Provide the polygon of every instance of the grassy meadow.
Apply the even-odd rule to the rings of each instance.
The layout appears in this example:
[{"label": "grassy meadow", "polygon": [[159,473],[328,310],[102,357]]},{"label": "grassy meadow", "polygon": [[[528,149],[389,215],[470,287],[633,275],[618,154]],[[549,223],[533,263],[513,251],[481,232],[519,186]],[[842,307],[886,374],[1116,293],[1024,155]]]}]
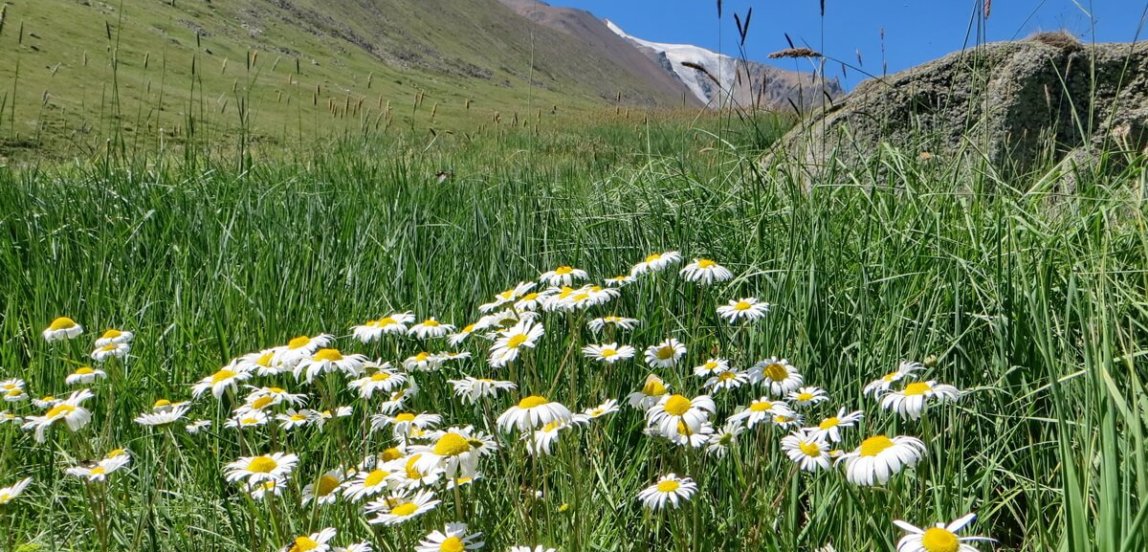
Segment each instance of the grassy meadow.
[{"label": "grassy meadow", "polygon": [[[1144,446],[1147,240],[1143,163],[1115,177],[1084,176],[1071,196],[1058,192],[1044,177],[1002,182],[987,171],[973,177],[915,155],[890,154],[808,191],[796,166],[758,167],[756,154],[785,124],[747,125],[737,121],[618,121],[560,131],[346,140],[315,154],[246,163],[189,155],[160,155],[0,171],[0,380],[22,379],[25,398],[8,402],[0,433],[0,487],[32,478],[23,493],[0,506],[0,546],[7,550],[324,550],[367,541],[376,550],[410,550],[450,522],[463,522],[482,539],[430,541],[428,550],[457,550],[484,540],[487,551],[539,545],[560,550],[893,550],[904,534],[894,519],[925,528],[975,512],[978,518],[961,535],[989,536],[976,550],[1137,551],[1147,548],[1148,449]],[[492,367],[490,327],[453,346],[445,339],[390,335],[364,345],[350,328],[402,311],[464,327],[499,293],[565,264],[586,270],[593,285],[628,272],[652,252],[681,251],[682,261],[638,276],[601,304],[538,310],[543,334],[504,367]],[[777,395],[803,418],[785,428],[769,418],[731,438],[697,442],[707,429],[685,427],[685,443],[646,433],[648,415],[626,400],[656,373],[674,394],[713,397],[710,431],[723,433],[729,418],[772,392],[766,380],[715,391],[692,368],[721,357],[740,378],[771,356],[785,359],[828,399],[814,405]],[[368,400],[349,386],[352,377],[330,370],[309,383],[285,371],[193,397],[194,383],[226,380],[232,359],[322,334],[334,336],[326,347],[392,364],[408,392],[399,406],[382,390]],[[827,447],[847,454],[877,435],[919,438],[921,459],[878,486],[849,482],[845,459],[805,471],[782,450],[782,439],[843,409],[864,415]],[[551,454],[532,453],[533,433],[499,429],[498,417],[538,395],[578,412],[616,399],[619,411],[556,430]],[[889,392],[915,381],[957,386],[959,401],[929,400],[920,420],[898,415],[862,389],[904,362],[923,363]],[[456,486],[447,461],[427,467],[411,456],[445,453],[443,435],[467,426],[482,434],[476,479]],[[90,422],[72,432],[63,420],[51,424],[42,441],[20,426],[80,389],[91,389]],[[226,480],[227,464],[273,453],[296,455],[294,469],[266,487]],[[637,495],[669,472],[693,479],[697,491],[677,508],[646,510]],[[466,376],[512,381],[518,387],[469,404],[448,383]],[[391,527],[363,507],[396,508],[418,490],[442,502]],[[370,422],[379,413],[438,413],[441,422],[401,434]],[[111,327],[135,333],[127,356],[93,361],[94,341]],[[678,273],[696,258],[711,258],[730,270],[733,278],[704,287]],[[749,296],[772,305],[759,321],[729,323],[716,308]],[[583,356],[582,347],[611,341],[636,347],[636,357],[609,365]],[[643,350],[675,337],[688,351],[671,366],[647,367]],[[342,492],[375,468],[388,473],[383,489],[356,502]],[[249,384],[302,394],[302,405],[248,401]],[[423,351],[471,353],[427,371],[402,363]],[[65,315],[85,328],[76,338],[47,342],[41,332]],[[332,469],[347,480],[322,503],[301,501]],[[633,330],[590,331],[589,321],[612,313],[641,321]],[[132,422],[140,414],[172,412],[161,400],[177,403],[178,421],[151,427]],[[102,369],[107,377],[74,386],[64,381],[84,365]],[[236,430],[226,424],[258,410],[268,423]],[[957,551],[954,542],[926,539],[927,550]],[[194,435],[185,428],[197,419],[212,423]],[[91,482],[93,467],[105,470],[106,481]]]}]

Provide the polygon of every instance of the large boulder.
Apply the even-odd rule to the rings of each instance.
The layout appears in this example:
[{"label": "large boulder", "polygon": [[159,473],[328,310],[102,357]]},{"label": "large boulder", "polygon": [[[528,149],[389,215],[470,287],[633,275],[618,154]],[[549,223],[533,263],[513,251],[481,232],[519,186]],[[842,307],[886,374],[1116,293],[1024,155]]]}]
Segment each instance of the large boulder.
[{"label": "large boulder", "polygon": [[1003,175],[1016,175],[1058,164],[1088,164],[1100,148],[1143,150],[1148,143],[1148,43],[1082,44],[1064,33],[1047,33],[1023,41],[984,44],[887,77],[868,79],[843,99],[810,116],[780,140],[766,156],[766,162],[797,160],[814,185],[828,177],[831,163],[852,168],[876,160],[888,146],[910,154],[970,166],[989,166]]}]

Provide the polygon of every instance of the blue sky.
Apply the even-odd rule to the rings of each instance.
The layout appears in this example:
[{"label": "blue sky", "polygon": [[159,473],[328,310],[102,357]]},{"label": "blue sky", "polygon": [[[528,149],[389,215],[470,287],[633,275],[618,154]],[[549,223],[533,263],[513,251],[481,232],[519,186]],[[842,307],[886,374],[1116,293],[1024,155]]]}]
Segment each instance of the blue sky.
[{"label": "blue sky", "polygon": [[[884,61],[892,73],[960,49],[967,43],[974,43],[977,31],[973,13],[980,10],[979,0],[827,0],[824,21],[820,16],[819,0],[724,0],[723,15],[719,26],[715,0],[547,0],[550,5],[581,8],[617,22],[629,34],[652,41],[696,44],[736,56],[738,49],[733,13],[744,15],[749,7],[755,9],[745,50],[751,59],[765,60],[768,53],[787,47],[785,32],[799,45],[806,45],[854,65],[860,50],[864,71],[879,75],[882,70],[882,47],[881,32],[884,28]],[[1022,38],[1036,31],[1066,29],[1089,41],[1110,42],[1148,39],[1145,18],[1147,0],[995,0],[983,32],[990,41]],[[809,60],[781,62],[781,67],[809,69]],[[850,87],[860,81],[860,75],[850,70],[843,82]],[[830,76],[840,76],[841,70],[830,67]]]}]

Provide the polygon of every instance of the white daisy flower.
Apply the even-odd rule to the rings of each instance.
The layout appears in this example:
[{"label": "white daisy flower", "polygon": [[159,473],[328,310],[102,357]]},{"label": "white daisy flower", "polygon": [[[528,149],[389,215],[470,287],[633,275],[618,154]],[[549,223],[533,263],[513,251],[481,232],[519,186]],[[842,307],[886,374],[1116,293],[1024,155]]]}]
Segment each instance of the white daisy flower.
[{"label": "white daisy flower", "polygon": [[285,349],[281,348],[272,348],[263,350],[258,352],[246,354],[233,361],[232,365],[239,371],[247,372],[255,375],[264,377],[277,375],[286,371],[288,367],[282,363],[280,353]]},{"label": "white daisy flower", "polygon": [[32,481],[32,478],[25,478],[8,487],[0,488],[0,507],[5,506],[23,494],[23,493]]},{"label": "white daisy flower", "polygon": [[901,391],[891,391],[884,394],[881,398],[881,407],[896,413],[903,418],[916,420],[920,417],[930,399],[940,402],[952,402],[960,399],[961,393],[955,386],[944,384],[937,384],[936,381],[914,382],[907,384]]},{"label": "white daisy flower", "polygon": [[304,335],[296,337],[290,340],[286,346],[277,348],[276,349],[278,356],[275,360],[276,363],[286,365],[286,368],[293,368],[296,363],[312,355],[321,348],[328,347],[333,340],[333,336],[326,334],[320,334],[313,337]]},{"label": "white daisy flower", "polygon": [[246,457],[242,457],[235,461],[227,464],[224,469],[226,480],[231,483],[242,481],[253,483],[276,479],[286,479],[294,469],[298,461],[298,457],[293,454],[277,452],[270,454]]},{"label": "white daisy flower", "polygon": [[567,407],[559,403],[550,401],[545,397],[537,395],[532,395],[522,399],[518,404],[511,407],[497,418],[497,424],[500,430],[507,432],[514,428],[524,432],[557,420],[569,421],[572,415]]},{"label": "white daisy flower", "polygon": [[693,374],[698,377],[705,378],[709,378],[721,372],[730,371],[729,361],[723,358],[710,358],[704,363],[693,368]]},{"label": "white daisy flower", "polygon": [[803,470],[812,472],[830,468],[830,447],[827,441],[812,433],[799,431],[788,435],[781,440],[782,451]]},{"label": "white daisy flower", "polygon": [[25,400],[29,397],[25,390],[26,384],[24,380],[20,379],[11,379],[0,382],[0,394],[2,394],[6,402],[17,402]]},{"label": "white daisy flower", "polygon": [[783,396],[801,386],[803,379],[797,369],[786,360],[772,357],[754,365],[750,371],[751,382],[766,385],[771,393],[776,396]]},{"label": "white daisy flower", "polygon": [[660,510],[666,507],[667,502],[672,509],[678,507],[680,503],[688,501],[697,490],[697,484],[688,477],[681,478],[671,473],[659,478],[657,483],[645,489],[639,493],[638,498],[646,509],[653,510]]},{"label": "white daisy flower", "polygon": [[308,415],[307,411],[298,411],[290,408],[287,412],[281,413],[275,415],[275,419],[279,422],[279,426],[282,430],[289,431],[296,429],[305,427],[315,421],[313,417]]},{"label": "white daisy flower", "polygon": [[68,399],[59,402],[54,405],[42,416],[28,416],[22,426],[24,430],[34,430],[36,442],[43,443],[46,439],[45,431],[56,422],[63,420],[71,432],[75,432],[87,425],[91,419],[91,412],[82,406],[83,402],[94,396],[89,390],[85,389],[71,393]]},{"label": "white daisy flower", "polygon": [[610,277],[605,279],[606,286],[620,288],[632,283],[637,280],[632,276],[627,274]]},{"label": "white daisy flower", "polygon": [[485,543],[481,539],[483,533],[475,532],[469,532],[465,523],[448,523],[443,531],[435,530],[422,539],[414,552],[462,552],[470,550],[477,550],[483,547]]},{"label": "white daisy flower", "polygon": [[455,331],[455,325],[441,323],[433,317],[431,317],[413,326],[408,330],[408,334],[423,340],[443,337]]},{"label": "white daisy flower", "polygon": [[704,285],[710,285],[717,282],[723,282],[731,279],[734,275],[729,270],[713,261],[709,259],[699,258],[688,264],[679,272],[686,280]]},{"label": "white daisy flower", "polygon": [[727,305],[718,307],[717,312],[721,318],[725,319],[728,323],[736,323],[740,321],[751,322],[756,321],[764,317],[770,311],[770,305],[752,297],[749,297],[736,300],[731,300]]},{"label": "white daisy flower", "polygon": [[669,393],[670,387],[659,377],[654,374],[649,374],[646,379],[642,388],[638,391],[631,393],[627,396],[627,400],[631,407],[646,412],[663,399]]},{"label": "white daisy flower", "polygon": [[718,372],[711,377],[704,383],[703,388],[716,392],[736,389],[749,381],[749,377],[748,373],[734,370],[727,370]]},{"label": "white daisy flower", "polygon": [[326,528],[316,533],[296,537],[291,544],[280,549],[280,552],[329,552],[332,546],[328,544],[336,535],[336,529],[332,528]]},{"label": "white daisy flower", "polygon": [[804,422],[803,417],[799,414],[793,413],[795,414],[774,414],[771,421],[774,425],[782,429],[790,429],[799,428]]},{"label": "white daisy flower", "polygon": [[210,428],[212,424],[211,420],[202,419],[187,423],[185,430],[192,435],[197,435]]},{"label": "white daisy flower", "polygon": [[133,340],[134,334],[129,331],[124,331],[112,328],[107,330],[95,341],[95,345],[97,348],[106,346],[110,344],[129,343]]},{"label": "white daisy flower", "polygon": [[255,501],[261,501],[268,496],[281,496],[287,487],[287,482],[283,479],[275,478],[257,482],[253,482],[247,483],[247,492]]},{"label": "white daisy flower", "polygon": [[648,347],[645,351],[645,361],[650,367],[657,368],[670,368],[675,366],[678,362],[687,352],[686,346],[674,338],[670,338],[658,344]]},{"label": "white daisy flower", "polygon": [[649,427],[643,432],[649,436],[666,438],[674,444],[680,446],[694,448],[699,448],[708,445],[714,433],[713,425],[708,422],[704,422],[696,429],[691,429],[684,422],[679,421],[676,426],[671,428],[666,432],[654,427]]},{"label": "white daisy flower", "polygon": [[499,448],[492,436],[475,430],[470,426],[465,427],[453,427],[446,430],[433,432],[430,436],[434,439],[433,444],[421,445],[411,447],[412,454],[421,454],[417,466],[420,471],[427,472],[440,469],[447,478],[472,477],[477,473],[477,465],[480,458],[494,454]]},{"label": "white daisy flower", "polygon": [[837,458],[836,463],[844,463],[847,481],[855,484],[867,486],[885,484],[892,475],[899,473],[905,467],[914,466],[924,455],[926,451],[925,445],[921,440],[906,436],[897,436],[892,438],[882,435],[877,435],[864,440],[858,448]]},{"label": "white daisy flower", "polygon": [[728,449],[736,443],[739,436],[744,431],[744,427],[739,422],[735,421],[727,420],[722,429],[710,435],[707,441],[706,453],[717,458],[724,458],[728,451]]},{"label": "white daisy flower", "polygon": [[609,343],[598,345],[593,344],[583,347],[582,352],[586,357],[596,361],[611,364],[634,357],[636,350],[632,347],[627,345],[619,346],[615,343]]},{"label": "white daisy flower", "polygon": [[493,302],[482,304],[479,309],[483,314],[489,312],[509,303],[513,303],[521,297],[530,292],[536,284],[532,282],[520,282],[514,287],[506,290],[497,294]]},{"label": "white daisy flower", "polygon": [[209,390],[216,399],[221,399],[222,395],[228,390],[235,391],[239,383],[250,378],[250,373],[239,370],[234,364],[227,367],[222,368],[215,373],[201,380],[193,386],[193,396],[197,398],[201,396]]},{"label": "white daisy flower", "polygon": [[792,403],[794,407],[808,407],[829,400],[825,390],[819,387],[811,386],[806,386],[790,392],[787,397]]},{"label": "white daisy flower", "polygon": [[968,543],[981,542],[994,542],[991,538],[980,536],[961,537],[956,534],[974,520],[977,515],[970,513],[947,524],[941,522],[927,529],[922,529],[900,520],[894,520],[894,524],[908,534],[899,541],[897,547],[897,552],[977,552],[978,548]]},{"label": "white daisy flower", "polygon": [[455,395],[461,397],[464,403],[473,404],[484,398],[493,397],[502,392],[513,390],[517,388],[516,384],[512,382],[482,378],[474,378],[466,375],[462,380],[447,380],[454,388]]},{"label": "white daisy flower", "polygon": [[551,455],[555,444],[561,431],[575,427],[576,425],[588,423],[589,417],[583,414],[575,414],[568,420],[556,420],[546,424],[529,435],[523,435],[522,439],[526,442],[526,449],[529,454],[537,456],[542,455]]},{"label": "white daisy flower", "polygon": [[593,419],[600,418],[607,415],[616,413],[619,411],[618,400],[610,399],[600,405],[595,407],[589,408],[583,411],[583,414],[589,419]]},{"label": "white daisy flower", "polygon": [[312,502],[322,505],[331,504],[337,500],[339,494],[338,492],[346,477],[345,469],[333,469],[325,472],[318,477],[315,481],[304,486],[302,493],[301,505],[305,507]]},{"label": "white daisy flower", "polygon": [[897,369],[867,384],[863,390],[863,395],[871,395],[876,398],[890,389],[891,385],[920,370],[924,369],[923,365],[917,362],[901,361]]},{"label": "white daisy flower", "polygon": [[443,470],[437,461],[425,461],[423,453],[417,452],[404,457],[386,463],[383,467],[390,472],[388,479],[393,488],[409,491],[422,487],[434,487],[443,476]]},{"label": "white daisy flower", "polygon": [[840,428],[845,427],[853,427],[865,416],[861,410],[849,412],[843,407],[838,410],[836,415],[823,419],[815,428],[807,428],[817,436],[824,438],[833,444],[841,441],[840,432]]},{"label": "white daisy flower", "polygon": [[403,386],[408,378],[405,374],[392,370],[389,363],[385,363],[372,373],[363,377],[349,382],[348,387],[357,391],[360,397],[366,400],[371,399],[376,392],[383,393],[389,393]]},{"label": "white daisy flower", "polygon": [[691,399],[679,394],[674,394],[664,398],[646,412],[647,422],[650,427],[655,427],[664,435],[669,436],[679,433],[677,429],[679,421],[684,423],[690,432],[698,432],[703,423],[708,421],[709,417],[716,412],[716,407],[712,399],[705,394]]},{"label": "white daisy flower", "polygon": [[301,359],[292,370],[297,381],[305,375],[307,383],[312,383],[315,377],[325,373],[334,372],[341,372],[349,378],[356,378],[360,375],[367,360],[365,356],[361,354],[343,355],[339,350],[332,348],[321,348],[308,357]]},{"label": "white daisy flower", "polygon": [[670,265],[681,261],[681,256],[679,252],[675,251],[668,251],[660,253],[653,253],[645,257],[645,259],[632,267],[630,273],[631,276],[636,276],[642,274],[656,272],[663,270]]},{"label": "white daisy flower", "polygon": [[544,334],[544,330],[541,324],[536,324],[532,321],[525,320],[508,329],[498,332],[499,336],[490,350],[489,365],[495,368],[503,367],[517,359],[521,348],[534,348],[539,340]]},{"label": "white daisy flower", "polygon": [[153,427],[170,424],[182,419],[191,407],[187,403],[182,405],[169,407],[164,406],[157,409],[153,407],[152,411],[143,413],[135,418],[134,422],[140,425]]},{"label": "white daisy flower", "polygon": [[128,343],[110,343],[96,349],[90,353],[90,357],[97,362],[103,362],[111,358],[123,358],[129,353],[131,348]]},{"label": "white daisy flower", "polygon": [[541,274],[538,280],[552,286],[572,286],[575,281],[583,281],[589,278],[586,271],[566,265],[564,265]]},{"label": "white daisy flower", "polygon": [[66,385],[85,385],[93,383],[98,379],[105,379],[107,375],[103,370],[93,368],[89,366],[82,366],[70,374],[65,378]]},{"label": "white daisy flower", "polygon": [[589,329],[596,333],[601,333],[604,328],[609,327],[616,328],[622,330],[632,330],[638,326],[641,322],[637,319],[624,317],[613,315],[597,318],[590,320],[587,324]]},{"label": "white daisy flower", "polygon": [[441,415],[430,413],[422,413],[416,414],[409,412],[403,412],[394,415],[382,414],[376,414],[371,418],[371,428],[374,432],[391,426],[395,439],[404,439],[409,435],[412,428],[416,428],[424,430],[438,425],[442,420]]},{"label": "white daisy flower", "polygon": [[414,371],[429,372],[435,371],[442,367],[443,359],[439,355],[425,351],[424,350],[403,360],[403,368],[410,372]]},{"label": "white daisy flower", "polygon": [[544,306],[545,294],[538,292],[530,292],[521,296],[513,305],[514,311],[536,311]]},{"label": "white daisy flower", "polygon": [[369,470],[365,469],[356,473],[353,480],[344,483],[342,491],[343,496],[355,502],[360,501],[365,498],[376,495],[389,489],[391,471],[380,466]]},{"label": "white daisy flower", "polygon": [[66,317],[60,317],[53,320],[49,326],[43,330],[42,335],[45,340],[49,342],[72,339],[83,333],[83,327],[70,318]]},{"label": "white daisy flower", "polygon": [[126,466],[130,463],[130,456],[126,454],[119,454],[93,463],[67,468],[65,471],[67,475],[84,479],[91,483],[104,482],[110,474]]},{"label": "white daisy flower", "polygon": [[441,501],[434,499],[434,494],[427,490],[422,490],[411,496],[391,496],[369,503],[364,510],[369,514],[377,514],[374,518],[369,519],[367,523],[391,526],[404,523],[434,509]]}]

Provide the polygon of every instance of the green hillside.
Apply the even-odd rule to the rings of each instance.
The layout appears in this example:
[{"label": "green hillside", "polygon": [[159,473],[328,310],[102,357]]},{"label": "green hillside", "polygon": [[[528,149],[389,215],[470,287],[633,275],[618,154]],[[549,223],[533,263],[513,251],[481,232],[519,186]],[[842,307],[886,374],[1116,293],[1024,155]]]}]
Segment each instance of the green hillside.
[{"label": "green hillside", "polygon": [[116,148],[157,148],[189,143],[215,148],[305,145],[320,137],[393,129],[475,130],[484,125],[557,124],[574,116],[615,104],[676,105],[682,100],[652,89],[618,66],[590,55],[575,38],[534,24],[510,12],[496,0],[327,0],[252,0],[229,2],[205,0],[126,0],[108,3],[83,0],[10,0],[4,3],[0,38],[0,155],[94,153]]}]

